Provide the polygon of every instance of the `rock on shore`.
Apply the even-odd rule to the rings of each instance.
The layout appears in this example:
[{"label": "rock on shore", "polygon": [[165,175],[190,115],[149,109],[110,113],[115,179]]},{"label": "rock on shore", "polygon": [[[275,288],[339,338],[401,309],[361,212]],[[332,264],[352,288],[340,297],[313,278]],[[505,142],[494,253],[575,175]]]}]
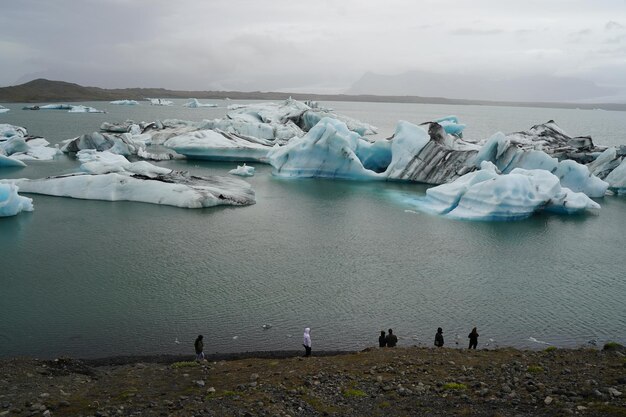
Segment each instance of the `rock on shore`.
[{"label": "rock on shore", "polygon": [[0,415],[100,416],[195,416],[370,416],[393,415],[547,416],[564,415],[623,416],[626,409],[626,360],[622,351],[573,350],[523,351],[508,349],[469,352],[455,349],[413,348],[375,349],[332,356],[251,358],[226,361],[209,361],[199,364],[191,360],[171,363],[150,363],[140,362],[115,365],[116,361],[101,361],[14,359],[0,361]]}]

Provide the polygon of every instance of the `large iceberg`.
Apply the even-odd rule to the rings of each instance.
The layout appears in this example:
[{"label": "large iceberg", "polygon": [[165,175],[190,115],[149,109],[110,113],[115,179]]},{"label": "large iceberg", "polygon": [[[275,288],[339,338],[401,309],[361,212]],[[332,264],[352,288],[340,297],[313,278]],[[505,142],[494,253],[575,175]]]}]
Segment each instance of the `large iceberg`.
[{"label": "large iceberg", "polygon": [[56,148],[49,147],[50,143],[43,138],[28,135],[27,130],[22,127],[5,124],[0,124],[0,167],[8,167],[25,166],[22,160],[52,160],[60,151]]},{"label": "large iceberg", "polygon": [[115,101],[111,101],[110,104],[119,105],[138,105],[138,102],[135,100],[113,100]]},{"label": "large iceberg", "polygon": [[569,214],[588,211],[594,212],[600,209],[599,205],[584,194],[574,192],[565,187],[562,187],[558,177],[545,170],[528,170],[517,168],[506,174],[500,174],[495,165],[489,162],[482,162],[480,170],[465,175],[450,183],[428,189],[425,197],[411,200],[417,209],[427,212],[442,215],[450,218],[470,220],[503,221],[524,219],[536,212],[544,210],[551,212]]},{"label": "large iceberg", "polygon": [[0,183],[16,185],[23,192],[75,198],[111,201],[131,201],[167,205],[186,208],[194,208],[211,207],[219,205],[233,205],[237,206],[255,204],[254,192],[249,184],[239,179],[215,176],[207,177],[192,176],[183,171],[175,171],[155,166],[144,161],[132,163],[122,156],[110,153],[89,150],[79,152],[79,159],[83,162],[81,166],[83,172],[40,179],[20,179],[0,180]]},{"label": "large iceberg", "polygon": [[479,168],[483,161],[493,162],[502,173],[510,173],[514,168],[533,169],[544,169],[556,175],[564,186],[576,192],[583,192],[592,197],[603,197],[609,185],[592,174],[586,166],[572,160],[560,161],[541,150],[525,148],[501,133],[495,135],[481,145],[463,140],[457,136],[448,134],[440,124],[433,122],[427,124],[428,130],[407,122],[399,122],[393,137],[389,140],[371,142],[348,130],[346,125],[336,119],[324,118],[303,137],[291,141],[283,147],[272,149],[267,158],[274,168],[274,175],[294,177],[317,177],[351,179],[382,179],[412,181],[436,185],[450,182]]},{"label": "large iceberg", "polygon": [[49,104],[47,105],[38,105],[26,106],[22,108],[25,110],[66,110],[71,113],[105,113],[105,111],[96,109],[92,107],[82,105],[62,104]]},{"label": "large iceberg", "polygon": [[11,184],[0,184],[0,217],[13,216],[23,211],[33,211],[32,199],[18,195],[18,186]]},{"label": "large iceberg", "polygon": [[182,105],[185,107],[191,108],[212,107],[218,107],[217,104],[209,103],[200,103],[198,99],[193,98],[188,102]]},{"label": "large iceberg", "polygon": [[[373,170],[367,169],[359,157],[359,153],[366,153],[371,154],[371,147],[375,145],[363,140],[359,134],[349,130],[345,123],[331,118],[322,118],[304,137],[292,139],[287,145],[273,148],[268,155],[268,159],[273,168],[274,175],[285,177],[314,177],[364,180],[380,178],[380,175]],[[390,154],[387,143],[381,142],[379,153]]]},{"label": "large iceberg", "polygon": [[266,140],[249,137],[240,136],[218,130],[208,130],[198,130],[176,136],[169,139],[164,143],[164,146],[190,158],[214,160],[255,161],[265,161],[267,156],[268,151],[272,148],[273,144]]}]

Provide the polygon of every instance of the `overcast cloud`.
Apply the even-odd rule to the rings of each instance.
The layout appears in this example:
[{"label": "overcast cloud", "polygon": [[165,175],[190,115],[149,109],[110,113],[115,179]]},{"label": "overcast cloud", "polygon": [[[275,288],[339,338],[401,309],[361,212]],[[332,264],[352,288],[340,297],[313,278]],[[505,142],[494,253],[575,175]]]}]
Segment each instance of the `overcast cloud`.
[{"label": "overcast cloud", "polygon": [[40,0],[0,0],[0,85],[10,85],[25,78],[43,77],[102,87],[162,87],[174,89],[195,89],[282,90],[310,92],[343,92],[366,72],[393,74],[414,70],[463,75],[523,76],[542,75],[583,78],[601,85],[626,87],[626,0],[528,0],[524,1],[490,0],[457,1],[449,0],[317,0],[312,2],[295,0]]}]

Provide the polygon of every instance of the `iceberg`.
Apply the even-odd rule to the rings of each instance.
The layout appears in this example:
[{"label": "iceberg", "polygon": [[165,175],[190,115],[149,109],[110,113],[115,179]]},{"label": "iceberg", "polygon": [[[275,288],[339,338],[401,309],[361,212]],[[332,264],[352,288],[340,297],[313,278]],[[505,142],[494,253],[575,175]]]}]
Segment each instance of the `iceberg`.
[{"label": "iceberg", "polygon": [[64,141],[60,151],[67,153],[76,152],[86,149],[93,149],[99,151],[103,151],[107,150],[113,153],[127,156],[137,154],[138,150],[140,146],[132,139],[132,135],[128,133],[118,134],[113,134],[94,132],[89,134],[85,134],[75,138]]},{"label": "iceberg", "polygon": [[462,132],[466,126],[465,124],[461,124],[456,116],[448,116],[436,119],[434,121],[443,127],[446,133],[457,137],[462,138],[463,136]]},{"label": "iceberg", "polygon": [[71,107],[71,109],[67,112],[72,113],[106,113],[105,111],[96,109],[92,107],[80,105],[75,105]]},{"label": "iceberg", "polygon": [[601,207],[583,193],[574,192],[561,185],[558,177],[545,170],[528,170],[517,168],[506,174],[500,174],[493,163],[485,161],[481,163],[481,169],[467,174],[450,183],[428,189],[425,197],[416,199],[412,201],[416,208],[422,211],[457,219],[491,221],[506,221],[523,219],[543,210],[556,213],[567,214],[586,212],[597,212]]},{"label": "iceberg", "polygon": [[592,173],[605,181],[609,184],[609,190],[619,195],[626,195],[626,146],[622,145],[619,148],[611,147],[602,152],[595,160],[587,165],[589,169]]},{"label": "iceberg", "polygon": [[115,101],[111,101],[110,104],[119,105],[138,105],[139,103],[135,100],[113,100]]},{"label": "iceberg", "polygon": [[2,154],[2,152],[0,152],[0,168],[21,167],[25,167],[26,165],[25,163],[18,159],[13,158]]},{"label": "iceberg", "polygon": [[163,145],[189,158],[213,160],[238,161],[266,161],[268,150],[272,149],[273,144],[268,141],[251,137],[245,137],[217,130],[206,129],[193,131],[172,137],[166,141]]},{"label": "iceberg", "polygon": [[27,130],[22,127],[5,124],[0,124],[0,166],[5,167],[25,166],[22,160],[51,160],[61,152],[58,149],[49,147],[50,143],[45,139],[28,135]]},{"label": "iceberg", "polygon": [[10,111],[10,109],[5,107],[1,105],[0,106],[0,114],[5,113]]},{"label": "iceberg", "polygon": [[200,103],[197,99],[193,98],[188,102],[183,105],[185,107],[192,108],[211,107],[218,107],[217,104],[209,103]]},{"label": "iceberg", "polygon": [[78,152],[82,172],[40,179],[14,179],[0,180],[1,184],[14,184],[23,192],[75,198],[111,201],[131,201],[167,205],[185,208],[199,208],[226,205],[242,206],[256,203],[254,192],[249,184],[239,179],[215,176],[207,177],[193,176],[184,171],[175,171],[153,165],[143,161],[132,163],[122,156],[111,153],[90,150]]},{"label": "iceberg", "polygon": [[105,111],[96,109],[92,107],[82,105],[60,104],[49,104],[47,105],[39,105],[27,106],[23,107],[23,110],[67,110],[71,113],[105,113]]},{"label": "iceberg", "polygon": [[14,216],[23,211],[33,211],[33,201],[29,198],[21,196],[18,193],[19,188],[13,184],[0,184],[0,217]]},{"label": "iceberg", "polygon": [[[287,144],[281,147],[272,148],[268,155],[269,162],[273,167],[273,174],[282,177],[313,177],[364,180],[376,179],[380,177],[375,171],[366,168],[358,156],[358,152],[371,151],[372,144],[363,140],[359,134],[349,130],[345,123],[333,118],[326,117],[322,119],[302,138],[294,138]],[[382,152],[389,153],[385,146],[381,146]]]},{"label": "iceberg", "polygon": [[159,98],[151,98],[147,100],[149,100],[151,105],[162,106],[170,106],[174,103],[172,101]]},{"label": "iceberg", "polygon": [[247,166],[245,163],[241,166],[237,166],[237,168],[229,171],[229,174],[245,177],[249,177],[254,175],[255,171],[255,168],[251,166]]}]

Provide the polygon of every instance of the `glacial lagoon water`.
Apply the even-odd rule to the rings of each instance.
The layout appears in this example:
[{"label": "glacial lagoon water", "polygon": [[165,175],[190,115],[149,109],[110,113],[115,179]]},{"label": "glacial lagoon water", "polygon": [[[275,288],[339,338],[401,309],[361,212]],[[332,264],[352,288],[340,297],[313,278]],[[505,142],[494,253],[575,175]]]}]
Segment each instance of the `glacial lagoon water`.
[{"label": "glacial lagoon water", "polygon": [[[458,222],[412,211],[406,198],[424,193],[427,187],[417,184],[278,179],[272,176],[270,167],[258,164],[256,176],[247,179],[256,191],[257,203],[251,206],[192,210],[138,203],[89,201],[33,195],[35,211],[0,220],[0,357],[22,355],[92,357],[135,354],[190,353],[196,334],[204,334],[206,353],[301,349],[302,328],[311,326],[314,350],[340,349],[353,350],[375,345],[379,331],[392,327],[400,337],[399,344],[431,346],[437,326],[443,327],[447,345],[465,347],[470,328],[478,326],[480,347],[511,346],[526,348],[545,348],[530,337],[561,347],[589,346],[589,341],[626,341],[626,281],[625,276],[626,197],[607,197],[598,200],[602,207],[598,216],[564,216],[543,214],[515,223]],[[626,144],[626,116],[620,112],[502,107],[330,102],[325,104],[342,113],[379,126],[382,136],[389,136],[399,118],[417,123],[454,113],[468,126],[465,137],[484,138],[498,131],[519,131],[552,118],[571,135],[591,135],[599,145]],[[86,103],[108,114],[72,114],[61,111],[21,111],[22,104],[7,104],[11,111],[0,116],[0,122],[20,125],[54,143],[97,129],[103,121],[177,119],[199,120],[224,116],[226,101],[217,101],[219,108],[188,109],[181,107],[184,100],[175,100],[175,107],[116,106],[100,102]],[[25,177],[34,178],[74,171],[79,163],[65,155],[52,162],[30,162],[28,168],[0,170],[0,178]],[[225,174],[237,164],[186,160],[157,163],[201,175]]]}]

